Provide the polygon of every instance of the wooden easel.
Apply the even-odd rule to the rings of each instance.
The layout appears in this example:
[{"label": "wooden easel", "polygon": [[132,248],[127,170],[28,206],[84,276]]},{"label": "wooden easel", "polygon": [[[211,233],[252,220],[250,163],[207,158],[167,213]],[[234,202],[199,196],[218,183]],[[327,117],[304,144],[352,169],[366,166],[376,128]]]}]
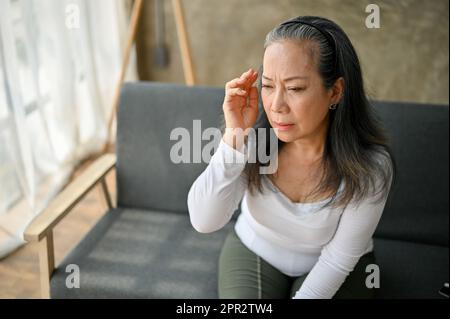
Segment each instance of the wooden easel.
[{"label": "wooden easel", "polygon": [[[107,139],[102,153],[106,152],[109,146],[112,126],[117,114],[121,88],[123,84],[128,66],[132,47],[135,42],[138,27],[142,11],[144,0],[135,0],[133,6],[124,57],[116,87],[114,93],[112,105],[112,111],[109,118],[107,129]],[[178,41],[181,52],[182,61],[186,85],[191,86],[196,84],[195,75],[193,69],[191,54],[185,24],[182,4],[181,4],[180,0],[172,0],[172,5],[174,12],[175,19],[178,37]]]}]

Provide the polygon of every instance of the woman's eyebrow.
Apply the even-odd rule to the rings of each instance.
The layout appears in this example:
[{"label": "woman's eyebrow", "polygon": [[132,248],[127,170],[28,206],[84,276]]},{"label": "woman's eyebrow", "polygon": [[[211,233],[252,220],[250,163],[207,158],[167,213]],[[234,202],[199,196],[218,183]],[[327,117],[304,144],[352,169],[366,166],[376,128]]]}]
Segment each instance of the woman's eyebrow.
[{"label": "woman's eyebrow", "polygon": [[[306,76],[294,76],[286,78],[282,81],[286,82],[296,79],[308,79],[308,77]],[[263,78],[267,80],[271,81],[273,80],[264,75],[262,75]]]}]

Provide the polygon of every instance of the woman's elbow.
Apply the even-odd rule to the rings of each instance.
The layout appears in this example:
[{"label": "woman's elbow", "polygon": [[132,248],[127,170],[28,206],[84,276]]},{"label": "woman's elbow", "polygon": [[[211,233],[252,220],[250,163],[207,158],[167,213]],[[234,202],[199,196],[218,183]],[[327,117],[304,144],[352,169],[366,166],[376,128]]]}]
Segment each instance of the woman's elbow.
[{"label": "woman's elbow", "polygon": [[194,194],[191,192],[189,192],[187,203],[188,207],[188,211],[191,224],[196,231],[200,233],[209,233],[211,232],[210,227],[209,228],[206,222],[205,224],[205,215],[202,208],[203,205],[194,199]]},{"label": "woman's elbow", "polygon": [[211,225],[208,225],[204,223],[198,222],[194,222],[191,217],[191,224],[195,230],[199,233],[207,234],[212,233],[220,229],[220,228],[211,227]]},{"label": "woman's elbow", "polygon": [[214,205],[210,205],[206,199],[199,202],[194,200],[193,196],[188,196],[188,208],[190,220],[191,224],[196,231],[200,233],[212,233],[216,231],[221,229],[227,222],[223,219],[227,214],[222,212],[222,210],[218,207],[214,207]]},{"label": "woman's elbow", "polygon": [[197,232],[206,234],[208,233],[212,233],[222,228],[223,226],[221,222],[221,221],[211,219],[212,216],[207,216],[207,212],[203,212],[202,209],[197,208],[194,212],[190,207],[189,209],[190,223]]}]

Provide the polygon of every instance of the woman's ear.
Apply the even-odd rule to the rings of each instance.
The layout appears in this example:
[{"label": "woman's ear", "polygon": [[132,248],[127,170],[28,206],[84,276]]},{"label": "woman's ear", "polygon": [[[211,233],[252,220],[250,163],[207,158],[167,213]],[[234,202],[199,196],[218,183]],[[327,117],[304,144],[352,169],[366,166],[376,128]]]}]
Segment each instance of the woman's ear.
[{"label": "woman's ear", "polygon": [[343,96],[344,92],[345,84],[343,77],[339,77],[335,82],[332,88],[331,103],[334,104],[338,104],[341,100]]}]

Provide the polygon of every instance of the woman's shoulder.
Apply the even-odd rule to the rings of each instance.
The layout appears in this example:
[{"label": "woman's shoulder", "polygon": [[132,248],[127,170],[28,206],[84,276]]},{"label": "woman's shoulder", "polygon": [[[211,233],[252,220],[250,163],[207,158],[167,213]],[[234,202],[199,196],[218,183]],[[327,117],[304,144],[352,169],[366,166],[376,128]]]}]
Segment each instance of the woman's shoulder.
[{"label": "woman's shoulder", "polygon": [[395,165],[389,149],[383,146],[377,145],[371,149],[369,155],[372,162],[372,173],[370,177],[371,181],[371,188],[373,195],[378,194],[382,195],[382,197],[386,197],[388,194],[392,184],[394,178],[395,170]]},{"label": "woman's shoulder", "polygon": [[382,170],[385,174],[392,174],[394,166],[393,159],[389,150],[384,146],[376,145],[369,151],[369,155],[373,162],[377,164],[377,166],[378,170]]}]

